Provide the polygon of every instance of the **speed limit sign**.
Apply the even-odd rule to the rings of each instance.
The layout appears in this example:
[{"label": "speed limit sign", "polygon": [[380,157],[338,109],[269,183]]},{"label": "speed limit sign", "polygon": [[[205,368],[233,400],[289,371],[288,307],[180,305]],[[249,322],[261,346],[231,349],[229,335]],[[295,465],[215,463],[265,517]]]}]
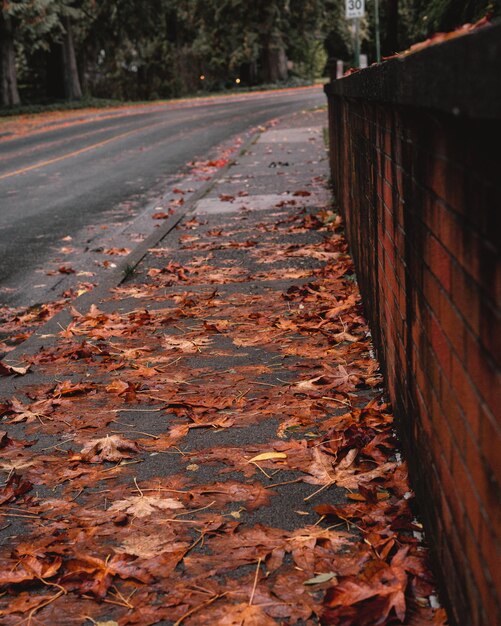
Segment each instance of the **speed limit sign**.
[{"label": "speed limit sign", "polygon": [[358,18],[363,17],[365,13],[365,0],[346,0],[345,4],[346,10],[346,15],[345,15],[347,19]]}]

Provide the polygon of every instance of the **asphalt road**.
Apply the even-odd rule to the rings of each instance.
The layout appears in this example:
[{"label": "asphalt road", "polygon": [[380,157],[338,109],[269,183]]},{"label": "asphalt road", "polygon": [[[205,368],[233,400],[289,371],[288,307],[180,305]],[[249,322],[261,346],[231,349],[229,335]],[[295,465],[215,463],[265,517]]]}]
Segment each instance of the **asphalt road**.
[{"label": "asphalt road", "polygon": [[160,105],[141,108],[126,108],[112,115],[83,114],[79,122],[40,130],[21,137],[4,140],[0,143],[0,304],[17,303],[14,295],[33,284],[34,271],[47,261],[65,236],[77,236],[86,225],[103,223],[113,208],[131,199],[139,212],[142,203],[156,190],[160,193],[167,180],[185,167],[187,162],[204,158],[216,145],[273,118],[325,103],[321,88],[305,90],[290,90],[260,94],[247,94],[236,97]]}]

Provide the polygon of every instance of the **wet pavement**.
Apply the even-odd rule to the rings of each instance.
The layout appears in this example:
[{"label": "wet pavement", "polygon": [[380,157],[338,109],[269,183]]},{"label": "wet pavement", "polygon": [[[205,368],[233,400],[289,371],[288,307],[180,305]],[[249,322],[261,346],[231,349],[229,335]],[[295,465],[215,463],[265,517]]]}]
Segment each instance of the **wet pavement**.
[{"label": "wet pavement", "polygon": [[6,592],[0,599],[1,623],[74,624],[248,624],[443,624],[421,534],[384,391],[340,219],[331,206],[325,136],[326,112],[318,109],[289,116],[264,129],[217,181],[154,246],[147,246],[120,279],[85,295],[2,361],[8,366],[31,365],[26,375],[2,377],[0,398],[4,484],[0,497],[0,581]]}]

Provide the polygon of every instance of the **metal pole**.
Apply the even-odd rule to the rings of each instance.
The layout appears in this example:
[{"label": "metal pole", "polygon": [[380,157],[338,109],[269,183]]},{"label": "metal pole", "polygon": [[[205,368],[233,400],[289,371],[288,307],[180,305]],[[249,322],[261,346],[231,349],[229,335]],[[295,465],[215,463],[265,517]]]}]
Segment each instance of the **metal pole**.
[{"label": "metal pole", "polygon": [[376,58],[378,63],[382,62],[381,61],[381,55],[380,36],[380,32],[379,9],[379,0],[375,0],[375,27],[376,49]]},{"label": "metal pole", "polygon": [[360,67],[360,19],[355,17],[355,67],[358,68]]}]

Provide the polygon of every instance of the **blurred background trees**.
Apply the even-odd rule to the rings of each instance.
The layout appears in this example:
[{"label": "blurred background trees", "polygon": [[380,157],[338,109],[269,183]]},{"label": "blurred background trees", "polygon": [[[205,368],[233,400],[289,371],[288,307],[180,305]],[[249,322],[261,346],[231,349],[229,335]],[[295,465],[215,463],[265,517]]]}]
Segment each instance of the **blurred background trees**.
[{"label": "blurred background trees", "polygon": [[[58,100],[79,100],[83,95],[117,99],[142,100],[172,97],[233,87],[280,83],[299,84],[326,75],[334,59],[352,60],[352,32],[344,17],[344,0],[187,0],[0,0],[0,105],[11,106],[24,102],[48,102]],[[466,22],[475,20],[492,10],[499,13],[499,8],[493,0],[380,0],[383,55],[389,55],[437,31],[450,30]],[[374,0],[366,0],[367,15],[362,25],[362,49],[372,62],[375,57],[374,28]]]}]

